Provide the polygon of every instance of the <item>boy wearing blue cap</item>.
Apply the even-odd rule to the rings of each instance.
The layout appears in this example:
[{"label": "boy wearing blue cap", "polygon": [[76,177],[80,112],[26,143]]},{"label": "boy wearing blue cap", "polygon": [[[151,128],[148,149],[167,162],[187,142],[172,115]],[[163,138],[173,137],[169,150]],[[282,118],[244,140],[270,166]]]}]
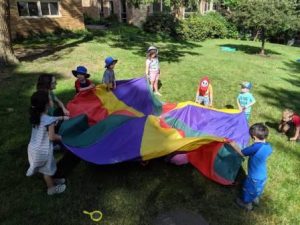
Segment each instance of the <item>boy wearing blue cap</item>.
[{"label": "boy wearing blue cap", "polygon": [[252,89],[252,84],[249,82],[246,81],[241,83],[241,91],[237,98],[237,103],[240,111],[242,111],[245,113],[247,121],[249,122],[251,113],[252,105],[254,105],[256,101],[252,94],[250,92],[251,87]]},{"label": "boy wearing blue cap", "polygon": [[111,57],[107,57],[105,60],[105,67],[106,69],[103,75],[102,83],[106,85],[106,89],[107,91],[116,89],[116,82],[114,70],[114,67],[118,60],[114,59]]},{"label": "boy wearing blue cap", "polygon": [[77,79],[75,83],[75,85],[76,93],[80,93],[78,92],[89,90],[95,87],[95,85],[88,79],[90,76],[91,75],[87,73],[87,71],[86,67],[82,66],[79,66],[75,69],[77,70],[72,70],[72,73]]}]

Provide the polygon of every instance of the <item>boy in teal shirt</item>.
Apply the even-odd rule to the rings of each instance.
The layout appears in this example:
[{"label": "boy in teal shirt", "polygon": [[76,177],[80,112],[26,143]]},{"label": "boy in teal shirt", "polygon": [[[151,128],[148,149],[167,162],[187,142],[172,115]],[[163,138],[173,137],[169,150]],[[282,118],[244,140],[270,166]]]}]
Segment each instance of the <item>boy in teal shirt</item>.
[{"label": "boy in teal shirt", "polygon": [[251,113],[252,105],[254,105],[256,101],[252,94],[250,92],[251,87],[252,89],[252,84],[249,82],[242,82],[241,87],[241,91],[237,98],[237,103],[240,111],[242,111],[245,113],[247,121],[249,122]]}]

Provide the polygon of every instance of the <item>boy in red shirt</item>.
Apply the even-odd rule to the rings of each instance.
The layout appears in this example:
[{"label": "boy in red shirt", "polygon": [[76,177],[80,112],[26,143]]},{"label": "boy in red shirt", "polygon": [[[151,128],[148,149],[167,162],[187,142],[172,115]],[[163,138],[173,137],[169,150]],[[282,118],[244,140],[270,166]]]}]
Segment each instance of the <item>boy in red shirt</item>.
[{"label": "boy in red shirt", "polygon": [[293,110],[289,109],[285,109],[283,112],[282,117],[282,119],[279,125],[279,131],[286,134],[286,132],[287,134],[292,127],[296,128],[295,129],[295,133],[294,136],[289,139],[291,141],[295,141],[300,140],[300,116],[296,114]]},{"label": "boy in red shirt", "polygon": [[87,69],[83,66],[79,66],[75,69],[77,70],[72,70],[73,75],[78,79],[75,81],[75,85],[76,93],[80,93],[78,92],[89,90],[95,87],[95,85],[88,79],[90,76],[91,75],[87,73]]}]

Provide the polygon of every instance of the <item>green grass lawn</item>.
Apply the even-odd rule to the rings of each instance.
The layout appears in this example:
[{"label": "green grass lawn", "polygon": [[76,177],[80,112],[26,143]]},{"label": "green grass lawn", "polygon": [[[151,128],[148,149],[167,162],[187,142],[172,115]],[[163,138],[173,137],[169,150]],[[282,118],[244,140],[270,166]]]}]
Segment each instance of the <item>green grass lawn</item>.
[{"label": "green grass lawn", "polygon": [[[53,36],[49,40],[43,39],[15,44],[15,48],[31,50],[37,48],[48,49],[37,56],[24,57],[21,65],[0,71],[0,118],[1,122],[0,139],[0,224],[11,225],[80,225],[95,224],[82,211],[102,210],[104,219],[98,224],[117,225],[148,225],[160,213],[175,209],[185,209],[202,215],[210,224],[221,225],[279,225],[300,225],[300,144],[288,142],[286,137],[279,134],[270,126],[270,141],[274,148],[274,152],[268,162],[269,178],[260,207],[249,213],[243,211],[236,207],[233,201],[238,192],[238,187],[224,187],[206,179],[191,166],[183,166],[179,167],[167,164],[161,159],[154,160],[146,167],[133,163],[127,163],[111,166],[94,166],[82,161],[69,176],[67,190],[63,195],[47,197],[45,185],[40,176],[26,177],[25,173],[28,167],[27,150],[30,134],[30,127],[27,114],[30,96],[35,89],[35,83],[40,73],[51,73],[56,75],[58,82],[56,93],[66,103],[74,94],[74,78],[70,72],[78,65],[85,65],[89,70],[95,83],[99,83],[102,77],[105,57],[110,55],[119,59],[115,69],[117,79],[127,79],[144,75],[145,51],[150,44],[158,45],[161,65],[162,101],[175,102],[194,100],[196,87],[200,77],[207,75],[211,78],[214,91],[215,107],[224,108],[227,104],[236,107],[236,100],[239,90],[239,82],[246,80],[254,84],[253,93],[257,101],[253,108],[251,122],[267,122],[273,124],[279,121],[283,107],[290,107],[300,112],[300,63],[295,63],[300,57],[299,48],[266,43],[266,47],[270,57],[263,57],[256,55],[261,43],[235,40],[208,40],[204,42],[177,42],[161,37],[154,37],[130,27],[121,27],[109,31],[92,34],[87,32],[61,38]],[[236,47],[238,51],[234,53],[220,52],[221,45]]]}]

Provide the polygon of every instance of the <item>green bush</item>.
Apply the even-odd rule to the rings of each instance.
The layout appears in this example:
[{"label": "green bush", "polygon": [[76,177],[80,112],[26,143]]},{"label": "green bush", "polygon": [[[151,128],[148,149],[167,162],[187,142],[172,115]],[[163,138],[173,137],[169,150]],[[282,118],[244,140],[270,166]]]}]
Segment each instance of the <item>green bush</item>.
[{"label": "green bush", "polygon": [[146,20],[143,26],[144,31],[152,33],[156,33],[165,34],[172,36],[176,36],[176,28],[178,24],[178,21],[172,14],[168,13],[154,13],[146,18]]},{"label": "green bush", "polygon": [[204,15],[194,14],[190,16],[186,19],[181,21],[176,30],[178,37],[181,39],[187,40],[202,41],[208,38],[238,38],[238,33],[236,27],[227,21],[224,17],[217,13],[209,13]]}]

